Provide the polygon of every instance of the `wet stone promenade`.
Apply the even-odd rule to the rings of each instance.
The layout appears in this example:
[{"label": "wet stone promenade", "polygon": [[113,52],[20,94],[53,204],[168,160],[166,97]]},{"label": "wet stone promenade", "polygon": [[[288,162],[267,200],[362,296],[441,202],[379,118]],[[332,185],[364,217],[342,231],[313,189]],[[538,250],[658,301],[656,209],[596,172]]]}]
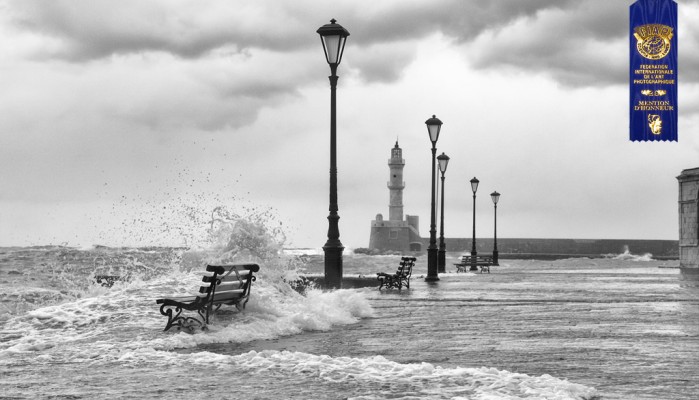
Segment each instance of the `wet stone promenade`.
[{"label": "wet stone promenade", "polygon": [[[368,357],[379,355],[400,363],[428,363],[446,367],[489,367],[536,376],[546,374],[597,389],[603,399],[694,399],[699,393],[699,289],[697,283],[683,281],[674,261],[644,261],[579,259],[554,261],[504,260],[501,266],[492,268],[492,273],[441,274],[439,283],[428,284],[420,277],[426,274],[425,260],[419,259],[409,290],[379,290],[375,287],[358,289],[366,293],[375,312],[374,317],[330,330],[237,345],[210,345],[209,351],[231,354],[264,349],[297,351],[335,357]],[[346,274],[356,272],[371,276],[366,266],[352,266],[352,259],[346,261]],[[383,271],[395,269],[392,262]]]}]

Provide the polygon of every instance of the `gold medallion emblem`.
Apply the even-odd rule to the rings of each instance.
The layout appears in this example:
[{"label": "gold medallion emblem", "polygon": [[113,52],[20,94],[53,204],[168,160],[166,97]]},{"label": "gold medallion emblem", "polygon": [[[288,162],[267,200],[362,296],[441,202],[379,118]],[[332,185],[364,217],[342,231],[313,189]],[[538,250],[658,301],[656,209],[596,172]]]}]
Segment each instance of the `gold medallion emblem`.
[{"label": "gold medallion emblem", "polygon": [[671,44],[670,40],[673,36],[673,29],[668,26],[660,24],[648,24],[634,28],[634,36],[637,40],[637,44],[636,46],[639,53],[644,57],[651,60],[657,60],[663,58],[669,53]]},{"label": "gold medallion emblem", "polygon": [[649,123],[648,125],[654,135],[660,135],[662,130],[662,121],[659,115],[651,114],[649,114],[647,118]]}]

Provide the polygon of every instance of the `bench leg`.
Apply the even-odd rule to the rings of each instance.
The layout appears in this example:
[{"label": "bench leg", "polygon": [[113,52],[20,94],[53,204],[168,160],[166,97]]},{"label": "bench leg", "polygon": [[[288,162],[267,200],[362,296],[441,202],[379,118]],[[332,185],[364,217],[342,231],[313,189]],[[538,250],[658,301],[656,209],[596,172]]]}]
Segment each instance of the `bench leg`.
[{"label": "bench leg", "polygon": [[389,280],[389,287],[396,288],[400,289],[400,280],[395,276],[391,276]]},{"label": "bench leg", "polygon": [[384,277],[385,276],[378,276],[377,279],[380,283],[379,290],[381,290],[384,286],[386,282],[384,281],[386,281]]},{"label": "bench leg", "polygon": [[389,288],[393,288],[397,287],[396,284],[395,280],[391,277],[387,277],[386,282],[386,287]]},{"label": "bench leg", "polygon": [[[161,314],[168,317],[168,321],[164,330],[167,331],[173,327],[175,327],[179,330],[184,330],[193,333],[196,328],[206,329],[206,317],[202,314],[203,310],[198,310],[198,314],[201,319],[195,317],[185,316],[181,316],[183,309],[179,306],[163,304],[160,309]],[[173,308],[175,313],[173,316]]]},{"label": "bench leg", "polygon": [[194,333],[198,329],[203,330],[207,330],[207,325],[203,323],[198,319],[194,317],[187,317],[181,319],[178,324],[178,330],[183,330],[188,333]]},{"label": "bench leg", "polygon": [[164,331],[168,331],[175,323],[177,321],[180,319],[180,315],[182,311],[181,307],[174,307],[175,314],[173,317],[173,306],[165,305],[163,304],[160,309],[161,314],[168,317],[168,320]]}]

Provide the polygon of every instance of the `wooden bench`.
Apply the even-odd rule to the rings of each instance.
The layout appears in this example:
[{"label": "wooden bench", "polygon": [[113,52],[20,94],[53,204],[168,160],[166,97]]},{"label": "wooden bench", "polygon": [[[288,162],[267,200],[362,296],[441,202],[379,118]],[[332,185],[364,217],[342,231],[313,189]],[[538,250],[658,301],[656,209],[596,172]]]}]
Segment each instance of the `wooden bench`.
[{"label": "wooden bench", "polygon": [[490,273],[490,266],[493,265],[493,256],[479,256],[463,255],[460,263],[454,263],[457,269],[457,273],[460,272],[466,272],[470,270],[476,270],[476,268],[480,268],[480,273],[486,272]]},{"label": "wooden bench", "polygon": [[[178,331],[184,329],[191,333],[196,328],[206,329],[210,316],[214,313],[223,305],[235,305],[238,310],[244,308],[248,300],[252,284],[256,279],[252,272],[259,272],[259,266],[255,264],[239,264],[235,265],[208,265],[202,279],[202,285],[199,289],[199,293],[192,296],[156,299],[156,303],[161,304],[160,313],[168,318],[164,332],[176,325]],[[184,310],[195,311],[196,315],[191,316],[181,315]]]},{"label": "wooden bench", "polygon": [[412,272],[412,269],[416,260],[416,257],[402,257],[400,264],[395,274],[381,273],[377,273],[377,278],[380,283],[379,290],[384,287],[401,289],[404,284],[409,290],[409,283]]}]

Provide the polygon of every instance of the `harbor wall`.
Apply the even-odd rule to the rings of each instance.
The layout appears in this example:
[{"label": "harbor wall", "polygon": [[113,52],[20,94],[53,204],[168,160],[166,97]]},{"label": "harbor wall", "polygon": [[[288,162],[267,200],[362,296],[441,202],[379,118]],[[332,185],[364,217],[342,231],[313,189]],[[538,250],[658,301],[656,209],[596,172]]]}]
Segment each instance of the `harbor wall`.
[{"label": "harbor wall", "polygon": [[[497,248],[501,258],[530,258],[523,256],[528,255],[583,256],[593,257],[611,254],[621,254],[626,252],[639,255],[650,253],[656,259],[679,259],[679,242],[675,240],[649,240],[627,239],[554,239],[532,238],[497,238]],[[446,252],[457,252],[470,253],[472,246],[471,238],[445,238]],[[480,254],[493,253],[493,238],[476,238],[476,251]],[[430,240],[423,238],[423,248],[427,248]]]}]

